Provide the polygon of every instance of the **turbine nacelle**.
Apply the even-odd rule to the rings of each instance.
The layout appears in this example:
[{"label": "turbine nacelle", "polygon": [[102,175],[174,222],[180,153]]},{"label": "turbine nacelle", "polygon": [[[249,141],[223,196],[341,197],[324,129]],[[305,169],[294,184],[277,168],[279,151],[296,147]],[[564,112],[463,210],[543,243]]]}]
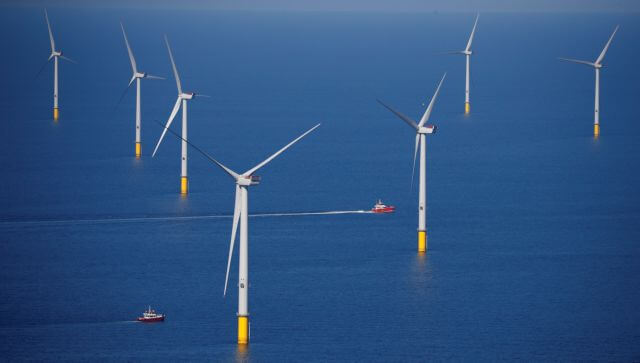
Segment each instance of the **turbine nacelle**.
[{"label": "turbine nacelle", "polygon": [[53,59],[55,57],[62,57],[63,54],[62,51],[53,51],[50,55],[48,59],[49,60]]},{"label": "turbine nacelle", "polygon": [[135,72],[133,76],[135,78],[145,78],[147,75],[147,73],[143,72]]},{"label": "turbine nacelle", "polygon": [[181,99],[185,100],[189,100],[193,99],[196,95],[196,94],[192,92],[189,92],[185,93],[180,93],[178,97]]},{"label": "turbine nacelle", "polygon": [[419,134],[430,134],[435,133],[436,129],[436,126],[434,125],[427,125],[425,126],[419,126],[417,132]]},{"label": "turbine nacelle", "polygon": [[240,186],[248,186],[257,185],[261,182],[261,177],[256,175],[250,175],[246,176],[244,175],[240,175],[236,180],[236,184]]},{"label": "turbine nacelle", "polygon": [[460,52],[464,55],[468,55],[469,56],[473,54],[474,53],[470,50],[464,50]]}]

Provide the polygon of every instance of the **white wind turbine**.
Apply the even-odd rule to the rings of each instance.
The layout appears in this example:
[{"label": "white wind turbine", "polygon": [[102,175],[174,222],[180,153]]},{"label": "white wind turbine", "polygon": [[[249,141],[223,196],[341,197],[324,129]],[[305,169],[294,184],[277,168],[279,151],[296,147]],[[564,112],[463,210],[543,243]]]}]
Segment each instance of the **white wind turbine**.
[{"label": "white wind turbine", "polygon": [[181,83],[169,43],[168,39],[165,34],[165,39],[171,62],[177,86],[178,96],[165,127],[151,156],[154,157],[167,131],[180,108],[182,107],[182,129],[181,162],[181,194],[188,194],[187,160],[187,101],[192,99],[195,97],[210,97],[205,95],[197,94],[193,92],[183,92],[182,90]]},{"label": "white wind turbine", "polygon": [[250,338],[249,333],[248,289],[249,285],[248,266],[248,187],[259,184],[261,180],[259,176],[253,174],[304,137],[321,125],[317,124],[266,159],[252,168],[241,174],[237,173],[224,165],[193,144],[167,128],[170,132],[192,146],[234,179],[236,185],[235,200],[232,229],[223,296],[226,296],[231,261],[233,253],[238,223],[240,221],[239,266],[239,276],[238,287],[239,291],[238,300],[238,344],[248,344]]},{"label": "white wind turbine", "polygon": [[75,61],[67,57],[63,56],[63,52],[56,50],[55,43],[50,24],[47,11],[48,10],[44,9],[50,39],[51,49],[51,53],[47,61],[54,59],[54,100],[53,117],[56,122],[59,118],[58,95],[58,58],[64,59],[73,63],[77,63]]},{"label": "white wind turbine", "polygon": [[435,102],[440,91],[441,86],[446,76],[445,72],[424,114],[418,123],[379,100],[377,101],[384,106],[416,131],[413,165],[412,176],[412,182],[415,169],[415,164],[418,148],[420,145],[420,159],[419,182],[419,209],[418,232],[418,252],[422,253],[426,252],[427,244],[426,221],[426,134],[431,134],[435,132],[437,126],[425,124],[429,119]]},{"label": "white wind turbine", "polygon": [[135,154],[136,158],[140,158],[141,154],[141,78],[154,79],[164,79],[164,78],[138,71],[136,62],[125,31],[122,23],[120,23],[126,45],[132,68],[133,75],[126,89],[130,87],[134,80],[136,81],[136,109],[135,118],[136,124],[135,147]]},{"label": "white wind turbine", "polygon": [[598,137],[600,132],[599,121],[599,88],[600,70],[603,66],[602,62],[609,47],[619,27],[620,26],[616,26],[612,34],[597,59],[593,62],[586,61],[573,59],[563,58],[558,58],[561,60],[592,66],[595,70],[595,95],[594,118],[594,137]]},{"label": "white wind turbine", "polygon": [[471,47],[479,17],[479,14],[477,14],[472,31],[469,38],[465,49],[461,51],[455,51],[447,53],[449,54],[461,54],[466,56],[466,67],[465,90],[465,114],[470,113],[470,58],[472,54]]}]

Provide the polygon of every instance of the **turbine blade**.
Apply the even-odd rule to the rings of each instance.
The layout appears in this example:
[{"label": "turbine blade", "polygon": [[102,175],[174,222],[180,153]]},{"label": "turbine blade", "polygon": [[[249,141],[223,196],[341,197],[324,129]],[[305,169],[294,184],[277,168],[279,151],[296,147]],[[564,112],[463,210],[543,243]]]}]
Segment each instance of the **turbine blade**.
[{"label": "turbine blade", "polygon": [[114,108],[114,112],[116,111],[120,104],[130,88],[131,84],[130,82],[129,85],[125,88],[116,104]]},{"label": "turbine blade", "polygon": [[195,94],[194,97],[201,97],[208,98],[212,98],[212,96],[203,94]]},{"label": "turbine blade", "polygon": [[54,53],[55,51],[55,44],[50,24],[48,17],[48,14],[46,8],[44,9],[46,21],[47,23],[50,40],[51,48],[51,52]]},{"label": "turbine blade", "polygon": [[131,79],[128,85],[129,88],[134,81],[136,79],[135,74],[134,74]]},{"label": "turbine blade", "polygon": [[144,78],[154,79],[161,80],[165,80],[166,78],[158,76],[147,74],[146,74]]},{"label": "turbine blade", "polygon": [[41,67],[37,73],[36,74],[34,78],[34,80],[38,78],[39,76],[45,68],[45,67],[49,62],[51,58],[49,58]]},{"label": "turbine blade", "polygon": [[319,127],[321,124],[319,123],[292,141],[272,155],[254,167],[243,174],[243,175],[247,176],[251,175],[265,165],[282,153],[291,146],[310,133]]},{"label": "turbine blade", "polygon": [[166,133],[181,106],[181,101],[182,101],[180,97],[178,97],[176,102],[167,122],[166,126],[164,126],[164,129],[158,142],[153,152],[152,157],[154,157],[156,152]]},{"label": "turbine blade", "polygon": [[172,53],[167,36],[165,34],[165,39],[169,54],[174,74],[177,86],[178,92],[180,95],[182,92],[181,83],[177,69],[174,60]]},{"label": "turbine blade", "polygon": [[617,25],[609,39],[601,53],[595,62],[595,64],[600,64],[604,58],[605,55],[619,27],[618,25]]},{"label": "turbine blade", "polygon": [[175,132],[165,127],[160,123],[156,121],[160,126],[164,128],[179,139],[184,140],[187,144],[191,146],[203,155],[212,162],[219,166],[224,171],[236,180],[241,176],[235,172],[221,163],[219,162],[194,144],[187,140],[183,138]]},{"label": "turbine blade", "polygon": [[422,127],[425,123],[425,122],[429,120],[431,112],[432,112],[434,104],[437,98],[440,91],[441,86],[446,76],[446,72],[442,78],[425,112],[418,125],[420,127]]},{"label": "turbine blade", "polygon": [[420,138],[420,134],[417,133],[416,135],[414,152],[413,165],[412,169],[411,184],[411,191],[412,189],[413,183],[414,181],[415,165],[419,143]]},{"label": "turbine blade", "polygon": [[133,73],[137,73],[137,67],[135,59],[131,48],[124,28],[122,22],[120,22],[120,23],[124,38],[127,48]]},{"label": "turbine blade", "polygon": [[223,293],[223,297],[226,296],[226,293],[228,282],[230,268],[234,247],[237,229],[240,213],[241,204],[240,195],[240,187],[236,184],[235,204],[233,218],[232,230],[229,250],[227,267],[226,270],[225,284]]},{"label": "turbine blade", "polygon": [[59,57],[62,59],[63,59],[75,64],[78,64],[78,62],[65,56],[60,55]]},{"label": "turbine blade", "polygon": [[476,17],[474,25],[469,39],[467,45],[465,49],[465,51],[469,51],[471,47],[475,32],[477,24],[479,17],[479,12]]},{"label": "turbine blade", "polygon": [[595,63],[590,62],[581,60],[566,58],[558,57],[559,60],[561,60],[575,63],[587,65],[594,67],[595,67]]},{"label": "turbine blade", "polygon": [[408,124],[408,125],[416,130],[418,130],[418,126],[416,122],[411,119],[403,114],[395,110],[378,99],[377,102],[379,103],[393,113],[398,117]]}]

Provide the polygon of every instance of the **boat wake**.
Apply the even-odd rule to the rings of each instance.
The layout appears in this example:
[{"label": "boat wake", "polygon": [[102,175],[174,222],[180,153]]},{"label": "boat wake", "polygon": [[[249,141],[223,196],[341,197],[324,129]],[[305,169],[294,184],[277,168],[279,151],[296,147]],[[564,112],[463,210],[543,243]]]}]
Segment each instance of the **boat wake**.
[{"label": "boat wake", "polygon": [[[146,222],[165,221],[185,221],[210,219],[231,218],[233,215],[219,215],[214,214],[210,215],[176,216],[141,217],[121,218],[76,219],[40,220],[4,221],[0,221],[0,226],[32,226],[55,225],[78,224],[124,223]],[[249,214],[249,217],[277,217],[300,216],[332,215],[351,214],[370,214],[374,212],[367,210],[351,210],[349,211],[329,211],[307,212],[260,213]]]}]

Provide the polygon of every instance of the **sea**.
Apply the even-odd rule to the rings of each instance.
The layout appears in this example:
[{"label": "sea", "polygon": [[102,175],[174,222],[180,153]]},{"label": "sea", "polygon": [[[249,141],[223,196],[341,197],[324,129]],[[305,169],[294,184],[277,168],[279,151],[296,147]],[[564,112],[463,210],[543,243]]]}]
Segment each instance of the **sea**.
[{"label": "sea", "polygon": [[[640,89],[639,51],[640,21],[636,13],[481,13],[472,48],[471,73],[471,114],[464,115],[465,57],[442,53],[464,49],[476,15],[470,12],[286,12],[76,7],[48,9],[57,48],[78,64],[60,61],[60,121],[52,121],[53,66],[43,8],[4,6],[0,12],[1,86],[0,95],[0,361],[23,361],[636,361],[640,360],[640,166],[638,100]],[[323,125],[260,170],[261,184],[249,189],[249,303],[251,334],[249,346],[237,345],[237,249],[233,255],[228,295],[223,294],[234,203],[234,181],[192,147],[188,153],[189,195],[180,196],[180,140],[168,133],[154,158],[150,156],[178,95],[163,35],[169,38],[184,90],[205,95],[188,102],[188,140],[235,171],[243,173],[319,122]],[[427,137],[427,254],[417,254],[417,178],[411,183],[415,131],[375,101],[379,99],[419,120],[444,73],[446,77],[429,121],[438,131]],[[119,22],[125,26],[139,69],[167,80],[142,80],[142,158],[134,158],[135,87],[124,93],[132,73]],[[595,61],[617,23],[620,27],[604,60],[601,78],[601,137],[593,138],[594,70],[582,65],[559,61],[558,56]],[[166,315],[165,323],[147,324],[133,322],[149,306]],[[378,199],[397,208],[395,214],[365,214]],[[180,113],[170,128],[180,133]]]}]

